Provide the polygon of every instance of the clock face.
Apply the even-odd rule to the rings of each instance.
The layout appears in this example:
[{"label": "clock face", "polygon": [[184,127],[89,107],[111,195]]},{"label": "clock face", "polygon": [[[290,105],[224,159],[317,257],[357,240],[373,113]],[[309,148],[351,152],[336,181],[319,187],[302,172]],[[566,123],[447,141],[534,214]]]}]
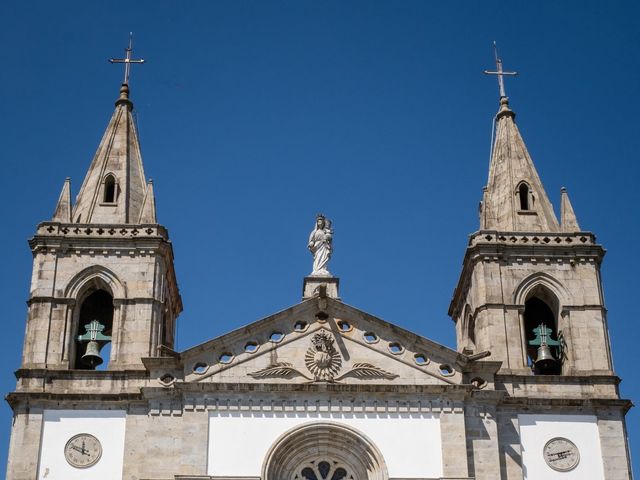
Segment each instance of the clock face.
[{"label": "clock face", "polygon": [[68,463],[74,467],[79,468],[87,468],[92,466],[98,462],[102,454],[102,448],[98,439],[92,435],[83,433],[71,437],[66,444],[64,450],[65,457]]},{"label": "clock face", "polygon": [[546,462],[552,469],[563,472],[572,470],[578,465],[580,458],[578,449],[575,444],[566,438],[556,437],[548,441],[545,445],[543,450],[543,454]]}]

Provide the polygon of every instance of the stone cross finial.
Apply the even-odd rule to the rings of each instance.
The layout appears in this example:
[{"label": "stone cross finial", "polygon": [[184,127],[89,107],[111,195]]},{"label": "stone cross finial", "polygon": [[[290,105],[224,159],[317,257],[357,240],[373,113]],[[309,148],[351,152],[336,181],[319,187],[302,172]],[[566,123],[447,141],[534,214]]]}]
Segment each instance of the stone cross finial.
[{"label": "stone cross finial", "polygon": [[123,85],[129,85],[130,70],[131,64],[140,64],[144,63],[144,59],[131,59],[132,51],[132,32],[130,32],[129,42],[128,46],[125,50],[126,53],[125,58],[121,59],[112,58],[108,60],[111,63],[124,63],[125,67]]},{"label": "stone cross finial", "polygon": [[496,64],[496,71],[491,71],[485,70],[484,73],[488,75],[496,75],[498,78],[499,88],[500,94],[500,98],[506,98],[506,94],[504,84],[504,76],[515,76],[519,74],[516,72],[507,72],[503,71],[502,60],[498,57],[497,45],[495,41],[493,42],[494,48],[494,52]]}]

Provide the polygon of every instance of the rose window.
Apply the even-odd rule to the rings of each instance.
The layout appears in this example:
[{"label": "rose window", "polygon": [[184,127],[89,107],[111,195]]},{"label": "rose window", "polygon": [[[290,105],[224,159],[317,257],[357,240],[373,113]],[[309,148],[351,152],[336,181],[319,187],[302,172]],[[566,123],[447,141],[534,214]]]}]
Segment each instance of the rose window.
[{"label": "rose window", "polygon": [[307,463],[300,469],[299,473],[294,476],[294,480],[354,480],[353,475],[349,473],[345,467],[339,463],[326,460],[321,460],[319,461],[312,461]]}]

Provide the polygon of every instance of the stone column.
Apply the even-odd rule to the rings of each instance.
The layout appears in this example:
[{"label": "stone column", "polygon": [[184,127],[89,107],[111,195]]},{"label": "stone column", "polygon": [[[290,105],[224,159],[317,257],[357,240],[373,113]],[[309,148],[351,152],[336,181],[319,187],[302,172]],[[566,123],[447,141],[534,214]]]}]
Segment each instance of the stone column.
[{"label": "stone column", "polygon": [[440,416],[443,468],[443,478],[468,478],[469,474],[467,455],[467,448],[464,410],[461,404],[456,404],[450,409],[443,409]]},{"label": "stone column", "polygon": [[521,447],[518,418],[517,411],[507,411],[500,410],[498,414],[498,428],[500,456],[500,470],[501,474],[500,478],[503,480],[522,480],[523,476],[522,466]]},{"label": "stone column", "polygon": [[632,477],[626,438],[627,435],[622,412],[614,411],[602,411],[598,413],[598,425],[601,447],[601,451],[603,456],[604,478],[607,480],[630,480]]},{"label": "stone column", "polygon": [[42,409],[30,409],[23,406],[14,407],[14,413],[12,430],[8,456],[7,473],[6,480],[32,480],[38,477],[39,447],[42,428]]},{"label": "stone column", "polygon": [[498,444],[498,436],[497,419],[495,407],[471,404],[466,406],[465,411],[465,424],[466,428],[468,456],[470,466],[469,471],[469,475],[477,480],[496,480],[496,475],[500,468],[500,462]]}]

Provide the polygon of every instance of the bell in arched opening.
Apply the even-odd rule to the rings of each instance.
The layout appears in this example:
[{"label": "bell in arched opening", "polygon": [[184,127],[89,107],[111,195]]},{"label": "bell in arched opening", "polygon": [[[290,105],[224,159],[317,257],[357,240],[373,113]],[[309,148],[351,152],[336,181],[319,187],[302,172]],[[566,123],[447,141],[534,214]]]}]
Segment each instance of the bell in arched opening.
[{"label": "bell in arched opening", "polygon": [[76,339],[76,351],[74,369],[93,369],[109,362],[109,355],[105,356],[100,353],[103,347],[111,342],[111,334],[113,322],[113,297],[106,291],[101,289],[93,292],[84,299],[80,308]]},{"label": "bell in arched opening", "polygon": [[[531,297],[525,302],[524,321],[524,327],[526,334],[526,342],[528,362],[535,374],[549,375],[560,374],[562,361],[562,347],[556,328],[556,318],[554,311],[557,306],[553,304],[552,299],[542,291],[538,291],[536,296]],[[542,300],[543,297],[548,301]]]},{"label": "bell in arched opening", "polygon": [[100,351],[103,346],[111,341],[111,337],[102,333],[106,327],[96,320],[92,320],[90,323],[85,325],[86,333],[77,337],[77,341],[82,345],[86,342],[85,352],[82,356],[80,360],[82,364],[91,369],[95,369],[97,366],[101,365],[104,361],[100,355]]},{"label": "bell in arched opening", "polygon": [[534,362],[534,372],[542,374],[557,374],[560,366],[560,358],[556,358],[553,353],[551,348],[554,347],[556,351],[560,351],[561,343],[551,337],[552,330],[542,323],[534,329],[535,338],[527,343],[532,346],[538,346],[536,358]]}]

